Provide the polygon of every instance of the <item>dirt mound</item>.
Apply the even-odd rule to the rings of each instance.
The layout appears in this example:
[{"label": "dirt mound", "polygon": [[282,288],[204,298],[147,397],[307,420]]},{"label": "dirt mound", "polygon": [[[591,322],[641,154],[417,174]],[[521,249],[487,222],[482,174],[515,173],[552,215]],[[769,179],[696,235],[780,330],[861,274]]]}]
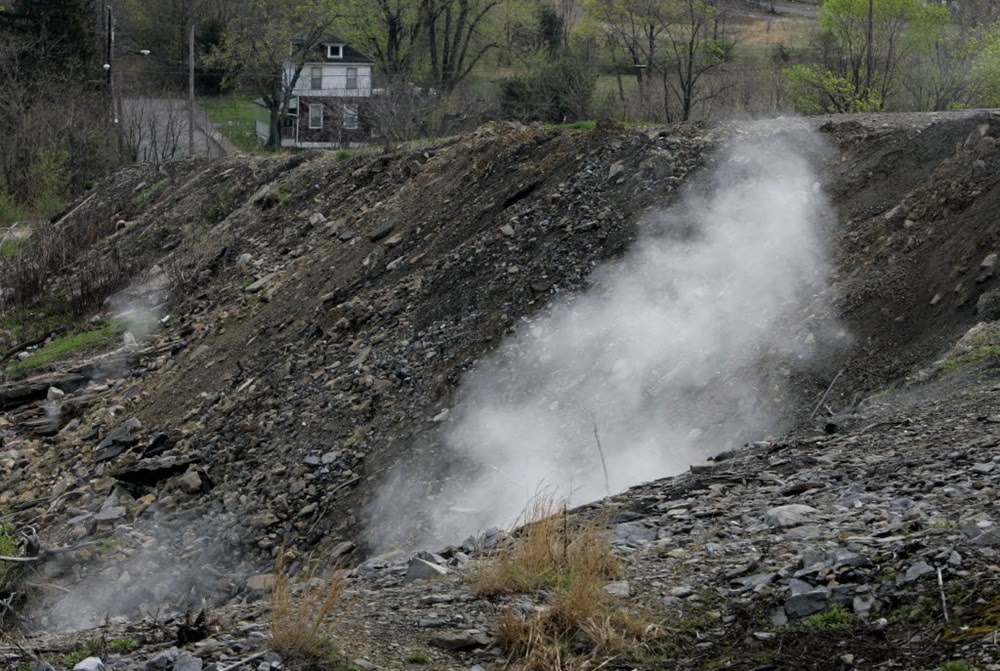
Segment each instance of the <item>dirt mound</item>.
[{"label": "dirt mound", "polygon": [[[327,153],[185,162],[124,170],[53,225],[96,230],[43,289],[30,314],[44,314],[47,302],[82,295],[81,276],[115,258],[120,280],[108,314],[131,313],[125,329],[135,337],[110,365],[66,358],[47,365],[57,376],[39,382],[8,380],[0,390],[5,409],[0,421],[0,510],[15,524],[32,524],[51,546],[112,538],[52,572],[72,582],[114,583],[123,607],[183,601],[207,592],[222,602],[246,591],[242,578],[261,569],[278,546],[324,552],[329,558],[364,557],[366,538],[361,512],[391,465],[403,461],[431,497],[441,472],[440,427],[462,377],[518,327],[557,298],[585,289],[595,266],[624,254],[641,229],[645,212],[672,204],[691,176],[715,162],[718,150],[737,137],[782,135],[800,143],[818,164],[821,184],[835,206],[824,227],[834,250],[832,287],[823,302],[852,335],[852,346],[794,374],[788,416],[801,419],[810,414],[839,369],[844,371],[824,405],[842,412],[863,395],[915,372],[946,350],[974,322],[978,296],[996,288],[997,211],[1000,206],[1000,118],[989,113],[843,117],[714,127],[625,128],[609,125],[587,132],[500,125],[426,147],[360,155],[346,160]],[[97,613],[108,605],[95,598],[88,608]]]}]

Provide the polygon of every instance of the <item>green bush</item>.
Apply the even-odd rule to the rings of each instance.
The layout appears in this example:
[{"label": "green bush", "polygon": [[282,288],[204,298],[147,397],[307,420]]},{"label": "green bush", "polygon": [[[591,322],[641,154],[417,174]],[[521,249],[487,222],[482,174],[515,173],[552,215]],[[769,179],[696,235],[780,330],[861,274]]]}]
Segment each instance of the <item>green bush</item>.
[{"label": "green bush", "polygon": [[53,214],[63,209],[69,191],[71,176],[68,166],[70,159],[69,151],[63,149],[42,149],[35,154],[35,159],[27,169],[28,200],[39,212],[46,215]]},{"label": "green bush", "polygon": [[847,113],[875,112],[881,108],[881,102],[876,93],[869,90],[859,90],[847,79],[829,71],[799,64],[785,69],[784,73],[788,82],[788,89],[796,110],[804,114]]}]

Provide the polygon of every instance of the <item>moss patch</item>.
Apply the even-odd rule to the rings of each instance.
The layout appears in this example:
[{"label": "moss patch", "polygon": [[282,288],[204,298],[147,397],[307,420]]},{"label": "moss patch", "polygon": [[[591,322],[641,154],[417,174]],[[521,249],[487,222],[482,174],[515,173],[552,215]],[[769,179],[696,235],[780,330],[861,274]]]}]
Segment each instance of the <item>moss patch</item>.
[{"label": "moss patch", "polygon": [[101,349],[107,347],[131,327],[128,321],[122,320],[115,320],[110,322],[102,322],[87,330],[77,330],[51,340],[22,361],[17,361],[7,366],[7,374],[13,376],[21,376],[33,370],[82,352]]}]

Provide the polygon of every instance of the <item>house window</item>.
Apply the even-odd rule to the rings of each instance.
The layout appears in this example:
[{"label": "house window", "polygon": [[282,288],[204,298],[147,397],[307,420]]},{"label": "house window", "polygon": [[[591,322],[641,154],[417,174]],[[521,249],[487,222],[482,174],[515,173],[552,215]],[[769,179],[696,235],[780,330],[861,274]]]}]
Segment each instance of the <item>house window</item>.
[{"label": "house window", "polygon": [[344,116],[343,127],[350,130],[359,128],[359,109],[357,105],[343,105]]},{"label": "house window", "polygon": [[323,126],[323,104],[309,104],[309,129],[321,129]]},{"label": "house window", "polygon": [[327,45],[327,58],[334,59],[338,59],[343,57],[343,45]]},{"label": "house window", "polygon": [[311,67],[310,71],[311,89],[317,90],[322,88],[322,67]]},{"label": "house window", "polygon": [[346,89],[358,89],[358,68],[354,67],[347,68],[346,81]]}]

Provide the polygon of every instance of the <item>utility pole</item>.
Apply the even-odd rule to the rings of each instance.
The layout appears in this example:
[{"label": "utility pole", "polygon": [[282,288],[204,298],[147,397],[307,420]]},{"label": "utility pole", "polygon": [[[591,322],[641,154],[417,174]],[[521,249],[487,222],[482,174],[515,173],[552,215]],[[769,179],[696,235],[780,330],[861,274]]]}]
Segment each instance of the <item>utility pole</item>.
[{"label": "utility pole", "polygon": [[865,88],[870,89],[872,84],[873,66],[873,6],[874,0],[868,0],[867,30],[866,41],[866,75]]},{"label": "utility pole", "polygon": [[113,42],[114,38],[113,31],[113,24],[112,9],[110,4],[105,4],[102,13],[102,17],[104,25],[104,55],[102,67],[105,73],[105,104],[108,115],[110,119],[114,119],[117,114],[114,98],[112,65],[113,57]]},{"label": "utility pole", "polygon": [[189,39],[189,78],[188,114],[189,118],[188,141],[189,157],[195,155],[194,144],[195,102],[195,30],[193,16],[190,20]]}]

